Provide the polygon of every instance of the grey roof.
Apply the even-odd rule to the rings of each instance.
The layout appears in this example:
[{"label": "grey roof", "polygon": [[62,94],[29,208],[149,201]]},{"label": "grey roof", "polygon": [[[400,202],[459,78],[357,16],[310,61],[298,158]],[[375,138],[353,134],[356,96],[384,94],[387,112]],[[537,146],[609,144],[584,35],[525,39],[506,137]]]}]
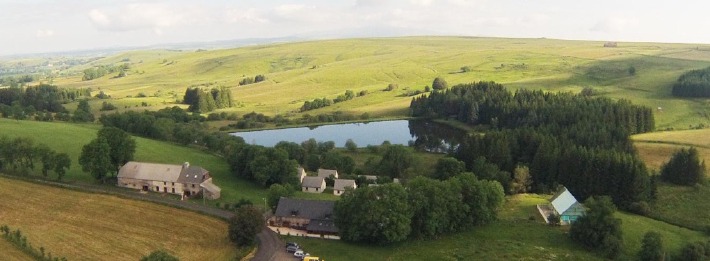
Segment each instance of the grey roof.
[{"label": "grey roof", "polygon": [[296,217],[314,220],[314,219],[321,220],[333,220],[333,209],[336,201],[310,200],[294,199],[281,197],[280,199],[274,215],[278,217]]},{"label": "grey roof", "polygon": [[145,180],[169,182],[177,182],[179,176],[182,170],[182,165],[175,165],[151,163],[146,163],[131,161],[122,166],[117,176],[119,178],[128,178],[132,179]]},{"label": "grey roof", "polygon": [[560,191],[551,198],[551,203],[553,207],[558,214],[562,214],[577,202],[576,198],[568,191],[566,187],[563,187]]},{"label": "grey roof", "polygon": [[378,176],[372,175],[360,175],[361,177],[365,177],[366,180],[370,180],[375,181],[377,180]]},{"label": "grey roof", "polygon": [[205,177],[208,172],[208,171],[201,167],[197,166],[187,166],[187,168],[183,168],[177,181],[177,182],[182,183],[193,183],[197,184],[202,183],[202,181],[207,177]]},{"label": "grey roof", "polygon": [[221,191],[221,190],[219,187],[212,183],[211,179],[209,179],[206,181],[201,183],[200,186],[201,187],[208,191],[212,193],[217,193]]},{"label": "grey roof", "polygon": [[326,180],[322,177],[304,177],[304,179],[302,181],[302,187],[317,188],[323,187],[322,186],[325,181]]},{"label": "grey roof", "polygon": [[200,166],[189,166],[189,164],[181,165],[150,163],[130,161],[120,168],[117,178],[126,178],[142,180],[159,181],[168,182],[189,183],[200,184],[205,179],[205,175],[209,172]]},{"label": "grey roof", "polygon": [[354,189],[357,187],[355,181],[356,180],[346,179],[335,179],[333,189],[336,190],[345,190],[346,187],[350,187]]},{"label": "grey roof", "polygon": [[313,232],[338,233],[339,231],[337,227],[332,219],[313,219],[315,220],[311,220],[306,228],[306,230],[313,233]]},{"label": "grey roof", "polygon": [[325,169],[318,169],[318,175],[316,176],[326,178],[331,176],[332,175],[336,177],[337,179],[338,174],[337,170]]}]

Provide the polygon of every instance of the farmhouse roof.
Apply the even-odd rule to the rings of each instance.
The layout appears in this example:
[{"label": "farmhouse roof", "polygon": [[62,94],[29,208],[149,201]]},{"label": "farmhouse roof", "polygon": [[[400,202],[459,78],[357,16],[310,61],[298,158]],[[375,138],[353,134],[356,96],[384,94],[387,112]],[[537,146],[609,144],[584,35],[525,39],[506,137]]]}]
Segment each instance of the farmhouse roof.
[{"label": "farmhouse roof", "polygon": [[201,187],[213,194],[220,192],[221,190],[219,187],[212,183],[211,179],[209,179],[206,181],[201,183],[200,186]]},{"label": "farmhouse roof", "polygon": [[311,220],[306,228],[307,231],[317,232],[334,233],[338,233],[339,231],[334,222],[332,219],[313,219],[315,220]]},{"label": "farmhouse roof", "polygon": [[140,162],[130,161],[120,168],[117,178],[126,178],[142,180],[158,181],[169,182],[190,183],[201,184],[208,171],[203,168],[196,166],[189,166],[189,164],[178,165]]},{"label": "farmhouse roof", "polygon": [[315,188],[320,188],[323,184],[325,181],[323,177],[304,177],[302,183],[302,187]]},{"label": "farmhouse roof", "polygon": [[274,215],[278,217],[296,217],[314,220],[333,220],[333,212],[335,201],[311,200],[294,199],[281,197],[279,201]]},{"label": "farmhouse roof", "polygon": [[325,169],[318,169],[318,175],[316,176],[326,178],[331,176],[332,174],[336,179],[338,176],[338,174],[337,170]]},{"label": "farmhouse roof", "polygon": [[577,201],[575,197],[570,193],[566,187],[564,187],[554,195],[551,199],[551,203],[553,207],[558,214],[562,214],[575,204]]},{"label": "farmhouse roof", "polygon": [[366,180],[369,180],[376,181],[378,177],[374,175],[360,175],[361,177],[365,177]]},{"label": "farmhouse roof", "polygon": [[356,180],[346,179],[335,179],[333,189],[336,190],[345,190],[345,188],[350,187],[354,189],[357,187],[355,181]]}]

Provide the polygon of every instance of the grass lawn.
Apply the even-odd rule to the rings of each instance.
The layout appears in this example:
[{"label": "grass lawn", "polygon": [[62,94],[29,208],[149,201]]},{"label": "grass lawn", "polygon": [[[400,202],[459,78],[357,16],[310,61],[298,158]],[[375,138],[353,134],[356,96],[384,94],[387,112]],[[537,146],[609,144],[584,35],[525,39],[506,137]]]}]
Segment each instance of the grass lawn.
[{"label": "grass lawn", "polygon": [[686,244],[690,242],[705,241],[709,239],[706,235],[701,232],[692,230],[642,216],[620,212],[616,212],[616,217],[621,219],[622,221],[624,248],[624,254],[629,257],[635,257],[641,247],[644,234],[650,231],[658,232],[662,235],[663,245],[666,251],[674,254],[679,253],[681,248]]},{"label": "grass lawn", "polygon": [[661,183],[658,188],[658,198],[653,206],[653,210],[652,215],[657,219],[680,225],[702,231],[710,229],[710,211],[706,211],[710,208],[710,189],[709,185],[690,187],[666,184],[667,183]]},{"label": "grass lawn", "polygon": [[[4,238],[0,238],[0,259],[7,261],[33,261],[34,259],[20,250],[11,243]],[[15,228],[12,228],[14,232]]]},{"label": "grass lawn", "polygon": [[[222,190],[219,202],[235,203],[242,198],[248,199],[255,203],[261,202],[266,193],[264,189],[248,181],[238,178],[231,173],[227,164],[222,158],[200,150],[164,142],[139,137],[135,137],[137,145],[136,152],[134,157],[136,161],[140,161],[171,164],[181,164],[186,161],[197,166],[201,166],[210,171],[216,185],[220,186]],[[5,135],[11,137],[30,137],[37,143],[44,143],[56,151],[68,153],[72,161],[72,165],[66,176],[67,181],[95,182],[89,174],[82,171],[78,161],[83,146],[95,138],[100,125],[82,124],[75,124],[55,122],[17,121],[5,119],[0,119],[0,135]]]},{"label": "grass lawn", "polygon": [[14,229],[19,228],[35,246],[42,246],[56,255],[66,256],[70,260],[136,260],[154,250],[165,249],[184,260],[230,260],[238,254],[236,247],[230,243],[227,237],[227,222],[188,211],[140,201],[129,200],[107,195],[91,194],[2,178],[0,178],[0,187],[9,189],[0,189],[0,210],[0,223],[8,225]]},{"label": "grass lawn", "polygon": [[[368,95],[320,109],[307,112],[312,115],[337,111],[359,115],[366,112],[373,117],[406,116],[411,99],[406,93],[416,90],[423,90],[436,76],[443,76],[450,85],[478,81],[497,81],[513,89],[524,88],[576,92],[585,87],[592,87],[604,96],[628,99],[635,103],[661,109],[656,114],[657,128],[683,129],[703,123],[710,124],[710,100],[676,99],[670,95],[671,85],[684,71],[710,66],[710,57],[695,44],[624,43],[615,48],[603,48],[603,42],[542,39],[518,39],[459,37],[402,37],[398,38],[352,39],[283,43],[228,49],[201,51],[151,50],[131,51],[100,59],[59,72],[53,83],[61,87],[78,88],[92,88],[95,93],[100,90],[112,96],[111,102],[122,110],[156,109],[171,105],[181,99],[188,86],[202,86],[208,88],[223,86],[230,88],[238,105],[226,111],[242,114],[254,111],[270,115],[289,113],[298,118],[304,114],[297,111],[305,101],[323,97],[332,99],[348,90],[367,91]],[[119,78],[109,75],[90,81],[81,81],[83,69],[101,65],[120,65],[128,62],[131,67],[126,77]],[[266,75],[266,81],[244,86],[237,85],[245,77],[253,77],[258,74]],[[400,86],[394,91],[383,91],[391,82]],[[101,101],[92,101],[92,106],[97,114]],[[471,72],[460,72],[463,66],[471,67]],[[635,74],[628,73],[630,66],[635,68]],[[148,96],[138,98],[138,93]],[[144,101],[148,107],[141,107]]]}]

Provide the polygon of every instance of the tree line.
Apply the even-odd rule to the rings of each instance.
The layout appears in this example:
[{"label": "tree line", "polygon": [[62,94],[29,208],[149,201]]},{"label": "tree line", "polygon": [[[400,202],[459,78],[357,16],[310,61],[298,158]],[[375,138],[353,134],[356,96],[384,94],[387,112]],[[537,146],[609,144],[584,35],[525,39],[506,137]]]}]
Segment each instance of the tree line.
[{"label": "tree line", "polygon": [[697,98],[710,97],[710,67],[698,70],[692,70],[681,75],[674,84],[672,88],[672,95],[679,97],[693,97]]},{"label": "tree line", "polygon": [[303,105],[300,110],[302,112],[306,111],[313,110],[329,106],[333,104],[342,102],[354,99],[356,97],[355,93],[351,90],[346,90],[344,94],[339,96],[334,99],[329,99],[325,98],[315,99],[312,101],[305,101]]},{"label": "tree line", "polygon": [[553,192],[558,185],[564,185],[581,200],[594,195],[609,195],[621,208],[629,208],[632,204],[649,200],[652,188],[647,169],[634,150],[629,135],[653,130],[654,120],[651,108],[633,105],[625,100],[616,101],[606,98],[596,98],[568,93],[546,93],[541,91],[519,90],[512,94],[501,85],[493,82],[479,82],[470,84],[458,85],[443,91],[435,91],[429,95],[413,99],[410,106],[412,116],[423,117],[452,118],[468,124],[488,126],[490,130],[483,135],[469,135],[453,153],[456,158],[464,162],[467,170],[471,171],[477,166],[485,166],[485,162],[495,164],[502,172],[486,178],[497,180],[505,186],[512,182],[514,169],[520,165],[529,167],[534,192]]},{"label": "tree line", "polygon": [[22,251],[26,253],[31,256],[34,260],[45,261],[67,261],[67,257],[53,256],[51,252],[47,252],[45,248],[41,246],[37,248],[31,244],[27,238],[21,231],[20,228],[13,230],[7,225],[2,225],[0,228],[0,232],[3,238],[14,245]]},{"label": "tree line", "polygon": [[12,106],[16,103],[23,107],[31,107],[36,111],[63,112],[67,110],[61,105],[85,97],[90,97],[91,89],[72,89],[58,88],[57,86],[44,84],[41,84],[36,86],[5,88],[0,89],[0,106]]},{"label": "tree line", "polygon": [[207,135],[205,129],[200,123],[206,119],[198,114],[190,113],[176,106],[162,109],[156,111],[147,111],[142,112],[128,111],[121,113],[104,114],[100,116],[99,121],[103,126],[110,127],[115,127],[130,133],[140,136],[184,144],[193,144],[198,140]]},{"label": "tree line", "polygon": [[189,105],[188,111],[202,113],[209,112],[218,109],[231,107],[234,105],[232,100],[231,91],[225,87],[213,88],[211,90],[207,91],[201,88],[195,87],[191,88],[187,88],[182,102]]},{"label": "tree line", "polygon": [[106,75],[118,72],[119,74],[115,77],[123,77],[127,74],[124,72],[130,68],[130,66],[127,62],[119,66],[109,65],[101,65],[96,67],[90,68],[84,70],[82,80],[84,81],[88,81],[102,77]]},{"label": "tree line", "polygon": [[35,144],[34,139],[23,137],[19,137],[11,139],[6,136],[0,136],[0,170],[9,173],[14,173],[26,175],[35,169],[39,165],[41,173],[44,177],[48,177],[49,171],[53,171],[57,176],[57,180],[62,180],[64,176],[71,165],[71,159],[67,153],[58,153],[44,144]]},{"label": "tree line", "polygon": [[404,186],[394,183],[359,188],[355,190],[348,189],[335,204],[334,220],[339,230],[340,237],[345,241],[379,244],[388,244],[402,241],[408,238],[436,238],[437,236],[490,223],[497,218],[497,211],[502,205],[504,201],[503,189],[498,182],[477,179],[473,173],[463,173],[445,181],[432,180],[424,177],[418,177],[411,180]]}]

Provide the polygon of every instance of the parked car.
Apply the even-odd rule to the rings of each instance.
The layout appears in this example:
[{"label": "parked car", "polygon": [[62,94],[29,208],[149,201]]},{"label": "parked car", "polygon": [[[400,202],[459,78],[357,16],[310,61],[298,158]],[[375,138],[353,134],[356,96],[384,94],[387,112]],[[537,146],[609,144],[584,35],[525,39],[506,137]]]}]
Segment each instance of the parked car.
[{"label": "parked car", "polygon": [[287,246],[285,247],[294,246],[298,248],[299,248],[301,247],[297,244],[299,243],[293,242],[289,242],[285,245]]},{"label": "parked car", "polygon": [[319,257],[311,257],[307,256],[302,259],[304,261],[320,261]]},{"label": "parked car", "polygon": [[298,258],[304,258],[302,257],[310,256],[310,254],[308,253],[306,253],[302,250],[298,250],[294,252],[294,256]]},{"label": "parked car", "polygon": [[292,253],[296,252],[296,251],[300,250],[300,248],[296,246],[288,246],[286,249],[287,252]]}]

